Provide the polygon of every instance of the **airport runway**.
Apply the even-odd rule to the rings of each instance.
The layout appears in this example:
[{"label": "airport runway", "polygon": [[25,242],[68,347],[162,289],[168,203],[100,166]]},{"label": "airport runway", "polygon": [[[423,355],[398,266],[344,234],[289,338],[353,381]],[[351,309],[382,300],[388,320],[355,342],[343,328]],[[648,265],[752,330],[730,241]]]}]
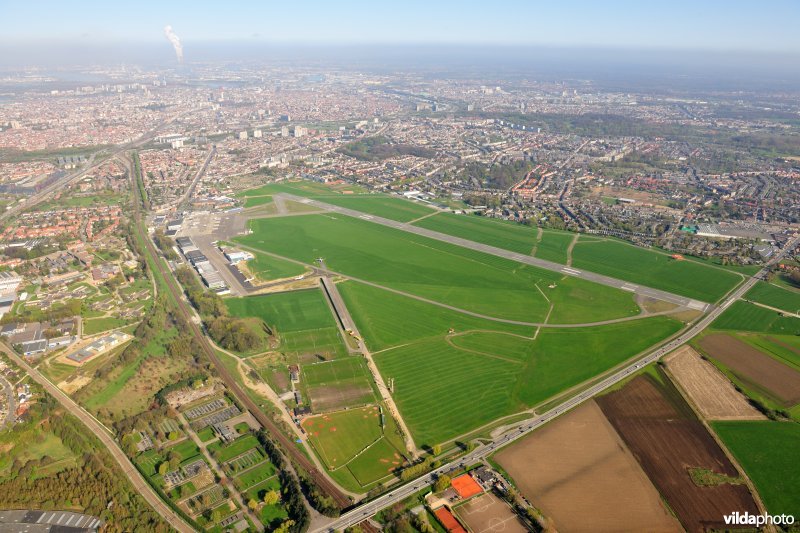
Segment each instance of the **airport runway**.
[{"label": "airport runway", "polygon": [[575,277],[634,293],[646,297],[668,302],[702,312],[707,312],[712,308],[712,304],[603,275],[574,268],[526,255],[465,239],[418,227],[404,223],[329,204],[323,202],[286,193],[279,193],[278,196],[325,210],[338,213],[425,237],[511,260],[517,262]]}]

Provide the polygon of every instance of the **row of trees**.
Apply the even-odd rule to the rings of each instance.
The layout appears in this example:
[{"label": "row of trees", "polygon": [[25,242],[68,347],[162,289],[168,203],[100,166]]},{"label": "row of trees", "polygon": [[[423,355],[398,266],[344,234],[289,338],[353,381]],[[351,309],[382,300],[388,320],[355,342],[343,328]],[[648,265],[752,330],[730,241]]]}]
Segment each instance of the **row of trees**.
[{"label": "row of trees", "polygon": [[285,522],[280,527],[285,527],[285,531],[295,533],[302,533],[308,529],[311,519],[304,503],[300,487],[297,481],[291,473],[277,444],[272,441],[263,429],[262,429],[255,433],[258,440],[270,460],[280,472],[279,477],[282,493],[282,498],[291,523]]},{"label": "row of trees", "polygon": [[176,277],[183,286],[191,303],[198,311],[203,319],[209,334],[215,342],[224,348],[238,352],[246,352],[267,349],[269,342],[269,330],[263,322],[259,319],[251,317],[243,318],[229,316],[227,307],[218,295],[205,289],[188,266],[181,266],[176,271]]}]

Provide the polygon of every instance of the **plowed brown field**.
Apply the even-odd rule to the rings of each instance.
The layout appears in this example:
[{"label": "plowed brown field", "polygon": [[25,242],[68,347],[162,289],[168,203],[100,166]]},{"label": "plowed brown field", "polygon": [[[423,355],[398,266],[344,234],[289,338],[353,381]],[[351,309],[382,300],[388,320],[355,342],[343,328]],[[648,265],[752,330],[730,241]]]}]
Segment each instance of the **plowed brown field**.
[{"label": "plowed brown field", "polygon": [[700,339],[700,346],[709,356],[717,360],[729,368],[740,377],[753,383],[757,386],[772,392],[774,396],[789,406],[800,403],[800,373],[788,366],[763,353],[744,342],[727,334],[713,334]]},{"label": "plowed brown field", "polygon": [[713,486],[698,486],[690,479],[689,468],[700,468],[737,478],[738,472],[699,420],[695,419],[677,392],[669,397],[649,377],[639,376],[617,391],[601,397],[598,401],[603,411],[686,529],[691,532],[703,531],[711,528],[726,529],[722,516],[736,511],[754,514],[759,512],[751,494],[745,485],[724,484]]},{"label": "plowed brown field", "polygon": [[683,389],[704,417],[711,420],[762,420],[766,417],[753,407],[742,394],[738,392],[730,381],[716,368],[710,362],[703,360],[695,350],[688,345],[680,348],[665,359],[668,368]]},{"label": "plowed brown field", "polygon": [[551,520],[558,531],[631,532],[637,531],[660,532],[680,531],[680,525],[665,509],[657,492],[630,452],[594,402],[587,403],[498,453],[495,458],[510,475],[523,494]]}]

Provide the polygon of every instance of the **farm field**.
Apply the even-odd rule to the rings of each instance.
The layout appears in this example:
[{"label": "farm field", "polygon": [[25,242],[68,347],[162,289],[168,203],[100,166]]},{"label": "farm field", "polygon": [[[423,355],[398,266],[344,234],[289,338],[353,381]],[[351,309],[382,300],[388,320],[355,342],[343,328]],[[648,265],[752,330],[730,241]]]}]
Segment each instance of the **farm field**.
[{"label": "farm field", "polygon": [[702,359],[696,351],[689,346],[683,346],[668,356],[665,360],[667,367],[703,417],[710,420],[762,420],[766,418],[748,402],[745,396],[738,392],[730,381],[710,363]]},{"label": "farm field", "polygon": [[758,510],[752,496],[744,484],[719,483],[706,485],[696,482],[687,470],[687,465],[701,473],[707,471],[736,481],[741,476],[719,446],[681,397],[679,392],[666,383],[659,384],[651,376],[641,375],[626,383],[624,387],[599,398],[598,402],[603,412],[686,530],[691,531],[726,528],[722,517],[733,512],[757,514]]},{"label": "farm field", "polygon": [[745,296],[746,299],[780,309],[790,313],[800,313],[800,292],[789,288],[784,288],[761,281],[759,281],[754,287],[749,290]]},{"label": "farm field", "polygon": [[[565,283],[561,274],[529,266],[356,219],[339,215],[311,215],[274,219],[251,220],[253,234],[236,239],[246,245],[312,264],[320,256],[332,270],[474,312],[501,318],[530,322],[543,321],[549,309],[548,298],[560,301],[559,314],[563,319],[576,323],[594,321],[601,313],[604,319],[632,316],[638,312],[629,293],[577,279]],[[547,291],[547,297],[538,290]]]},{"label": "farm field", "polygon": [[730,335],[719,333],[705,336],[697,342],[703,351],[729,369],[738,377],[759,390],[767,392],[786,406],[791,406],[800,403],[800,372],[789,366],[765,354],[739,339]]},{"label": "farm field", "polygon": [[800,517],[800,486],[797,482],[800,477],[800,464],[796,459],[796,453],[800,439],[800,424],[789,422],[768,421],[752,422],[726,422],[714,422],[713,428],[743,468],[755,485],[768,511],[773,514],[790,514]]},{"label": "farm field", "polygon": [[674,532],[681,531],[680,524],[669,513],[661,502],[659,494],[616,432],[611,426],[595,402],[588,402],[530,435],[495,454],[494,458],[511,477],[524,495],[540,509],[558,531],[631,531]]},{"label": "farm field", "polygon": [[422,204],[396,197],[381,195],[371,195],[343,195],[327,196],[315,198],[323,202],[381,217],[402,222],[408,222],[427,215],[438,213],[435,209]]},{"label": "farm field", "polygon": [[738,333],[736,337],[777,360],[794,368],[795,370],[800,371],[800,340],[797,336],[744,333]]},{"label": "farm field", "polygon": [[586,240],[582,235],[573,249],[573,267],[602,274],[708,302],[715,302],[742,281],[742,277],[731,271],[690,260],[674,260],[668,254],[631,245],[615,240]]},{"label": "farm field", "polygon": [[748,331],[794,335],[800,333],[800,319],[781,315],[777,312],[739,300],[730,305],[711,325],[711,329],[723,330]]}]

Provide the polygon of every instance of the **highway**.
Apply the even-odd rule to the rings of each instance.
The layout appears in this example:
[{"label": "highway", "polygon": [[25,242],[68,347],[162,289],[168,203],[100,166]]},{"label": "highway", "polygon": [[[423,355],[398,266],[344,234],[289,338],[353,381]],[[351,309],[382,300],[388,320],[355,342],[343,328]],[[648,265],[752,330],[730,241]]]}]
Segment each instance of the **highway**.
[{"label": "highway", "polygon": [[313,206],[324,210],[362,219],[374,223],[455,245],[525,264],[571,276],[578,277],[585,280],[627,291],[642,296],[668,302],[702,312],[706,312],[712,308],[711,304],[660,290],[640,285],[595,273],[577,269],[553,262],[438,232],[350,209],[287,193],[280,193],[274,196],[281,196],[287,199]]},{"label": "highway", "polygon": [[382,509],[402,500],[434,482],[437,477],[454,469],[476,463],[492,454],[501,448],[525,436],[560,415],[593,398],[626,378],[648,364],[652,363],[686,343],[710,325],[726,308],[739,299],[768,272],[770,267],[781,259],[800,242],[800,235],[787,242],[787,246],[760,271],[736,288],[720,305],[713,309],[690,328],[648,354],[605,378],[584,391],[542,414],[525,422],[516,429],[507,432],[487,445],[481,446],[470,453],[408,483],[392,490],[374,500],[354,508],[323,528],[314,531],[325,532],[345,529],[366,519]]},{"label": "highway", "polygon": [[170,526],[182,533],[195,531],[165,503],[132,464],[117,443],[113,435],[89,413],[85,410],[38,371],[29,365],[3,342],[0,342],[0,349],[19,366],[24,369],[31,378],[38,383],[70,413],[79,419],[102,443],[119,465],[123,473],[130,481],[134,488]]}]

